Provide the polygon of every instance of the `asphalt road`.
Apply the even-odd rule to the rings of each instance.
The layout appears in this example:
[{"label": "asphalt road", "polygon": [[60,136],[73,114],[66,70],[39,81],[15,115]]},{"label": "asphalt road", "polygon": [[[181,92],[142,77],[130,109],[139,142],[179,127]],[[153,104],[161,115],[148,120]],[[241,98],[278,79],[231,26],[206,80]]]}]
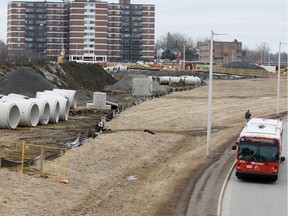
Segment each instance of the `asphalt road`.
[{"label": "asphalt road", "polygon": [[265,216],[287,216],[288,211],[287,202],[287,158],[287,119],[286,117],[282,138],[282,145],[283,143],[282,156],[286,156],[286,161],[280,166],[278,180],[275,182],[259,182],[259,180],[255,181],[242,180],[238,180],[235,174],[235,169],[234,169],[228,182],[223,197],[221,216]]}]

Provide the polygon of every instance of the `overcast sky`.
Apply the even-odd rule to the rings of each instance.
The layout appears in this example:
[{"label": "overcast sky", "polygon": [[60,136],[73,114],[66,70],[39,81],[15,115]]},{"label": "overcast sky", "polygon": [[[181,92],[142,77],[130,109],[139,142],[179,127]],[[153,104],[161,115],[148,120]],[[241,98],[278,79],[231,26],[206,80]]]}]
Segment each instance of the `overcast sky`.
[{"label": "overcast sky", "polygon": [[[174,33],[181,33],[191,38],[195,41],[211,37],[212,30],[216,33],[225,33],[228,35],[214,35],[214,40],[219,41],[232,41],[236,39],[242,43],[244,48],[246,47],[253,50],[265,42],[265,47],[269,47],[272,53],[277,53],[279,49],[279,42],[287,43],[288,18],[287,13],[288,9],[287,0],[197,0],[131,0],[132,5],[140,3],[147,4],[154,4],[156,8],[156,40],[165,35],[169,32]],[[0,0],[0,39],[6,42],[7,36],[7,4],[11,0]],[[287,52],[288,45],[282,45],[281,50]],[[118,4],[119,0],[106,0],[111,3],[114,2]],[[46,0],[56,2],[55,0]]]}]

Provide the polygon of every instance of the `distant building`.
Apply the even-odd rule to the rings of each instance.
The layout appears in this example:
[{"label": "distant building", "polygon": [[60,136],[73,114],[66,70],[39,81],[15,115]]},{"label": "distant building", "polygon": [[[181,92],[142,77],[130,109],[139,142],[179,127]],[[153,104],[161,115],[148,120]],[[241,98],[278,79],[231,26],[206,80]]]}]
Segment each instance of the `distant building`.
[{"label": "distant building", "polygon": [[[233,62],[242,62],[242,42],[239,42],[236,40],[232,42],[225,42],[213,41],[213,62],[217,64],[227,64]],[[197,46],[199,50],[199,61],[204,62],[209,62],[210,60],[210,40],[208,40],[204,42],[198,42]]]},{"label": "distant building", "polygon": [[154,60],[155,14],[155,5],[149,4],[131,4],[129,0],[119,0],[119,3],[110,3],[98,0],[75,0],[73,1],[52,2],[46,1],[13,1],[8,4],[7,41],[8,50],[10,55],[29,54],[29,55],[44,56],[52,59],[58,56],[64,46],[70,61],[121,61]]}]

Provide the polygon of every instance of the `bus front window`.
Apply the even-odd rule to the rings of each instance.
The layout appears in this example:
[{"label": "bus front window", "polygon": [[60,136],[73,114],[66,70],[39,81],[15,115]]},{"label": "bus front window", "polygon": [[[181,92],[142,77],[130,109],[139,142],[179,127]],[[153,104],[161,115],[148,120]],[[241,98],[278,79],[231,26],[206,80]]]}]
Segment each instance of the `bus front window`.
[{"label": "bus front window", "polygon": [[238,154],[240,160],[255,161],[257,161],[256,155],[257,147],[253,145],[242,144],[241,146],[240,144],[239,154],[239,156]]},{"label": "bus front window", "polygon": [[240,160],[252,161],[259,162],[277,162],[278,160],[278,147],[274,145],[258,144],[245,144],[241,143],[240,146],[238,153],[238,156]]}]

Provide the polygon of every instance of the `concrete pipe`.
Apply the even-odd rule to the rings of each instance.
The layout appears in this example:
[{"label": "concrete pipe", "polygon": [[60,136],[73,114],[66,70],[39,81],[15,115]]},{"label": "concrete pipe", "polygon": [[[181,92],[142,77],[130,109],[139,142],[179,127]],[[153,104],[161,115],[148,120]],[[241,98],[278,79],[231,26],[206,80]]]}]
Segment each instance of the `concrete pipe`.
[{"label": "concrete pipe", "polygon": [[43,96],[43,98],[39,96],[40,94],[40,93],[44,93],[42,92],[41,91],[38,96],[37,97],[38,92],[37,91],[36,98],[37,99],[39,99],[47,101],[49,105],[50,110],[49,123],[57,123],[59,122],[60,112],[60,104],[58,99],[50,95],[51,96],[46,95],[45,99]]},{"label": "concrete pipe", "polygon": [[197,83],[197,79],[193,76],[185,76],[181,78],[184,79],[184,83],[187,85],[196,85]]},{"label": "concrete pipe", "polygon": [[11,93],[6,96],[8,98],[23,99],[29,99],[29,97],[28,96],[17,94]]},{"label": "concrete pipe", "polygon": [[16,129],[19,124],[20,120],[20,111],[17,105],[9,100],[0,100],[0,128],[11,129]]},{"label": "concrete pipe", "polygon": [[68,98],[69,102],[70,108],[73,109],[77,107],[77,94],[75,90],[59,89],[53,89],[53,92],[60,93]]},{"label": "concrete pipe", "polygon": [[152,95],[152,80],[149,78],[133,78],[133,96],[148,96]]},{"label": "concrete pipe", "polygon": [[47,125],[49,123],[50,115],[50,106],[47,100],[46,100],[42,98],[31,98],[28,100],[35,102],[38,106],[40,111],[40,115],[38,124],[43,125]]},{"label": "concrete pipe", "polygon": [[38,105],[34,102],[29,100],[30,99],[21,99],[21,97],[8,96],[4,96],[1,100],[5,100],[10,101],[16,104],[18,107],[20,111],[20,119],[19,126],[35,127],[38,124],[40,113]]},{"label": "concrete pipe", "polygon": [[196,87],[197,85],[198,87],[201,86],[202,81],[201,80],[199,77],[195,77],[197,81]]},{"label": "concrete pipe", "polygon": [[161,85],[169,85],[169,78],[171,77],[167,76],[162,76],[157,78],[157,82]]},{"label": "concrete pipe", "polygon": [[176,83],[177,84],[179,84],[181,80],[181,77],[169,77],[169,85],[172,85]]},{"label": "concrete pipe", "polygon": [[53,97],[51,98],[57,99],[59,103],[60,113],[59,117],[59,121],[67,121],[69,116],[70,106],[69,107],[69,102],[68,98],[62,95],[58,94],[54,92],[37,92],[36,94],[36,98],[43,98],[47,99]]}]

